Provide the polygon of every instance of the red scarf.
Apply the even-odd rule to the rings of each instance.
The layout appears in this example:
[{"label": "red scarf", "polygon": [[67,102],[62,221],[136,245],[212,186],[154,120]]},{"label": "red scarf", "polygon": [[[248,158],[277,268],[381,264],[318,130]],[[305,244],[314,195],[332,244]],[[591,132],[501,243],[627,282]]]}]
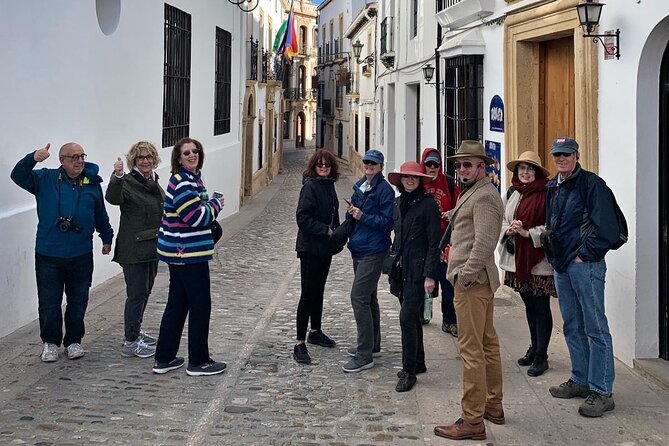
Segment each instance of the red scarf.
[{"label": "red scarf", "polygon": [[[518,177],[515,171],[511,182],[516,190],[521,195],[521,199],[515,214],[515,219],[523,222],[523,229],[528,230],[533,227],[545,224],[546,220],[545,197],[545,187],[548,181],[547,177],[541,177],[530,183],[522,183]],[[529,281],[532,268],[543,260],[544,256],[544,252],[542,248],[535,248],[530,237],[526,238],[518,235],[514,236],[515,246],[515,257],[516,275],[520,283],[525,283]]]}]

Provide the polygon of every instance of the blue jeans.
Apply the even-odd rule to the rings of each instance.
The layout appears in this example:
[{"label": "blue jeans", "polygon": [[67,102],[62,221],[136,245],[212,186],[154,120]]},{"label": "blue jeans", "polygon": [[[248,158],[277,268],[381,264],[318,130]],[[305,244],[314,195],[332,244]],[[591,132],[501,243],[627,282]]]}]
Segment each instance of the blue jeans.
[{"label": "blue jeans", "polygon": [[[70,258],[51,257],[35,253],[35,266],[38,297],[38,308],[40,327],[40,335],[43,342],[54,344],[60,346],[62,342],[66,347],[74,343],[80,343],[85,333],[84,318],[87,307],[92,280],[93,266],[93,256],[91,252],[81,256]],[[66,294],[65,327],[65,335],[63,338],[63,323],[62,306],[63,290]]]},{"label": "blue jeans", "polygon": [[554,272],[555,282],[560,308],[564,322],[563,329],[572,365],[571,379],[577,384],[588,385],[591,390],[607,396],[611,394],[615,376],[612,341],[605,312],[604,293],[606,267],[605,260],[598,262],[570,263],[564,273]]},{"label": "blue jeans", "polygon": [[454,304],[454,290],[452,284],[447,280],[446,275],[448,264],[444,262],[439,262],[438,271],[439,282],[441,290],[441,299],[442,323],[448,325],[453,324],[457,324],[457,319]]},{"label": "blue jeans", "polygon": [[366,362],[371,361],[373,351],[380,351],[380,309],[377,294],[377,287],[381,272],[383,261],[387,255],[386,251],[358,259],[353,258],[354,278],[351,293],[351,303],[357,327],[357,358]]}]

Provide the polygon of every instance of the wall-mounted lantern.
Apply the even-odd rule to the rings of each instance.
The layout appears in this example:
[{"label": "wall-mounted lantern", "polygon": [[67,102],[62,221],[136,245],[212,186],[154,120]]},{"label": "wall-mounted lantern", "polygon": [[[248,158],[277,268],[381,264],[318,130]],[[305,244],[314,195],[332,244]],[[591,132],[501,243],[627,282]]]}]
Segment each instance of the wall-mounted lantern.
[{"label": "wall-mounted lantern", "polygon": [[364,45],[358,40],[352,44],[353,52],[354,55],[358,64],[364,63],[374,67],[374,53],[370,54],[367,56],[361,59],[361,52]]},{"label": "wall-mounted lantern", "polygon": [[[597,28],[599,24],[602,10],[604,4],[596,2],[592,0],[586,0],[586,2],[576,6],[577,11],[580,24],[584,31],[583,38],[592,38],[594,42],[600,42],[604,48],[605,53],[610,56],[614,55],[618,60],[620,57],[619,47],[620,43],[620,30],[617,28],[614,34],[592,34]],[[615,39],[615,45],[607,45],[602,39],[604,38],[611,38]]]}]

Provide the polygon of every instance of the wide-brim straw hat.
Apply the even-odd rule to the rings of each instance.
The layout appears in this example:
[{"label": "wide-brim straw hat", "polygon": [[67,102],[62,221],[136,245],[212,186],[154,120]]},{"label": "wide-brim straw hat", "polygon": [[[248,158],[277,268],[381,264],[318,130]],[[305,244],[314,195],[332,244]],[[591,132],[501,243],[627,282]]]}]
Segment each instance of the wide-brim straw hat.
[{"label": "wide-brim straw hat", "polygon": [[495,164],[497,161],[487,155],[482,144],[478,141],[472,140],[463,140],[460,145],[455,155],[446,158],[450,161],[454,161],[461,158],[470,157],[476,157],[482,159],[488,165]]},{"label": "wide-brim straw hat", "polygon": [[518,158],[507,163],[507,168],[512,172],[514,172],[518,164],[522,162],[533,166],[541,171],[545,177],[550,177],[550,172],[542,166],[540,157],[536,152],[529,150],[522,153]]},{"label": "wide-brim straw hat", "polygon": [[399,186],[401,183],[401,175],[409,175],[419,177],[421,178],[423,182],[427,181],[432,179],[432,177],[422,172],[421,165],[414,161],[407,161],[400,165],[399,171],[395,171],[388,174],[388,181],[395,186]]}]

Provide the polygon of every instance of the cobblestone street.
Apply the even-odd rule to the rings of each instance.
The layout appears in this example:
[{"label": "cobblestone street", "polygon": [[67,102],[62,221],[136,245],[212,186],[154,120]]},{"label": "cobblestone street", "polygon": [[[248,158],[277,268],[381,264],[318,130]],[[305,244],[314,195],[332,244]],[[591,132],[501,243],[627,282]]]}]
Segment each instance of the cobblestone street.
[{"label": "cobblestone street", "polygon": [[[188,377],[184,368],[160,376],[151,373],[152,359],[122,359],[124,284],[121,274],[92,290],[83,345],[88,354],[80,360],[70,361],[62,356],[57,363],[42,363],[39,358],[42,347],[36,322],[0,340],[0,444],[19,445],[288,445],[459,444],[433,436],[433,425],[451,423],[460,416],[461,368],[456,339],[440,331],[439,299],[435,301],[435,320],[425,328],[428,373],[420,375],[414,391],[395,393],[396,372],[402,367],[398,300],[387,292],[386,276],[381,278],[382,354],[373,369],[357,374],[345,374],[340,367],[349,359],[344,351],[355,343],[356,331],[349,299],[353,268],[348,250],[334,258],[326,289],[322,330],[338,342],[332,350],[308,344],[313,364],[299,365],[291,357],[295,334],[295,312],[300,292],[299,263],[294,251],[296,230],[295,211],[307,151],[287,151],[283,174],[236,215],[223,222],[224,236],[210,265],[212,281],[212,317],[209,343],[212,358],[228,363],[225,374],[208,377]],[[529,378],[515,360],[524,353],[529,342],[521,299],[502,288],[496,299],[496,325],[501,339],[504,374],[506,425],[486,424],[488,438],[483,444],[545,445],[669,444],[669,392],[640,377],[620,362],[616,362],[615,410],[598,419],[581,418],[576,411],[581,400],[555,400],[548,394],[548,388],[569,378],[569,361],[562,335],[557,302],[553,302],[555,325],[549,359],[551,369],[542,377]],[[167,269],[163,263],[144,320],[144,329],[156,335],[167,297]],[[350,196],[351,178],[343,177],[337,184],[340,199]],[[182,340],[180,356],[187,356],[186,338]]]}]

